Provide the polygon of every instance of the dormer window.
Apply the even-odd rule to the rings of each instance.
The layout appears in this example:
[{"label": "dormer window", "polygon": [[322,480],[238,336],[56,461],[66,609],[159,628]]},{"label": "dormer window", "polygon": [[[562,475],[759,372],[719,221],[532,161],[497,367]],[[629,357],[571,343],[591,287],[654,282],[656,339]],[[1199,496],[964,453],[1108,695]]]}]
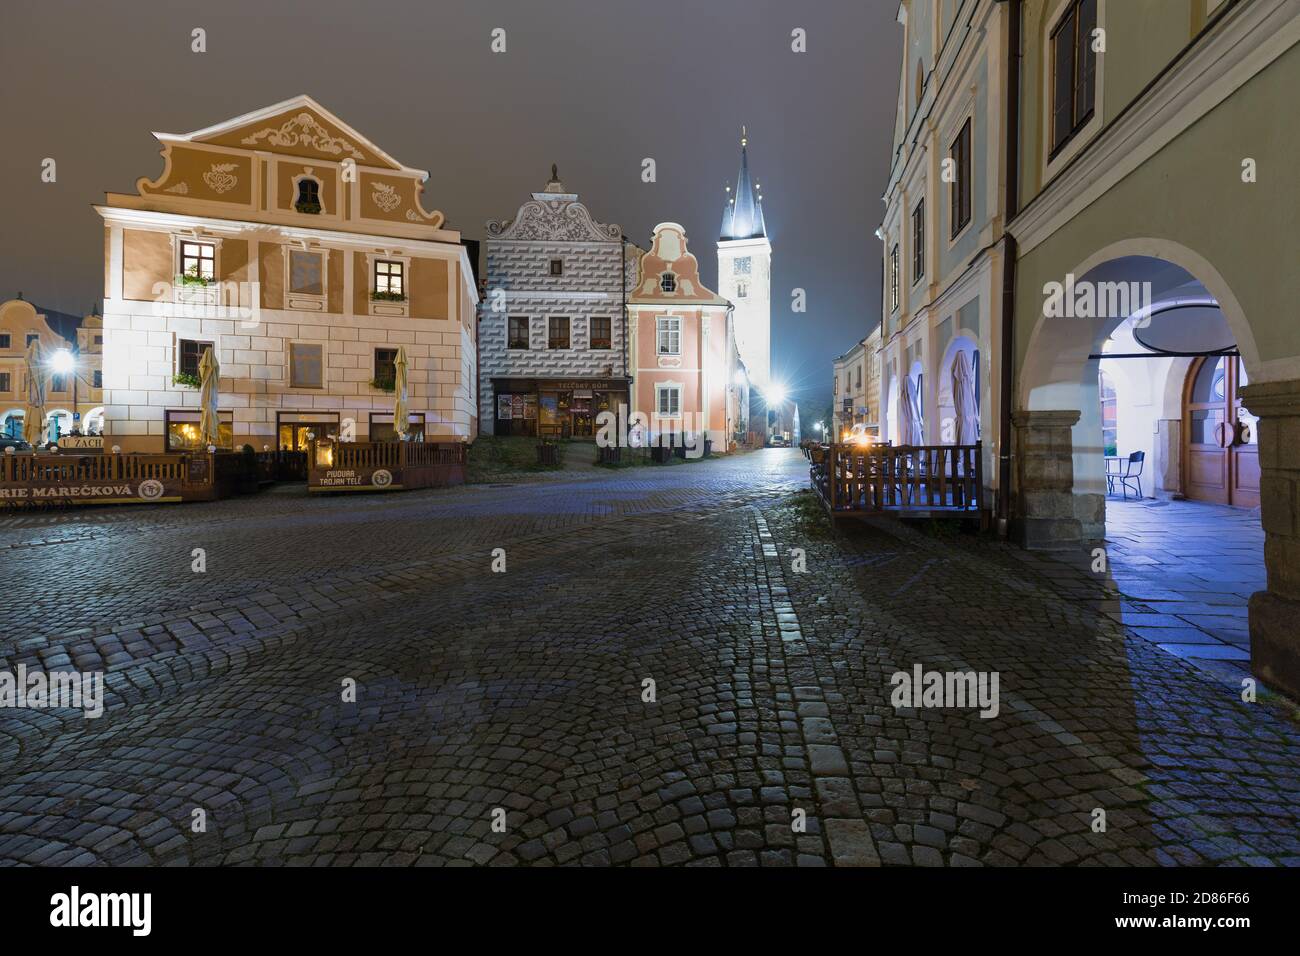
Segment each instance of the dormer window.
[{"label": "dormer window", "polygon": [[305,214],[319,214],[322,209],[320,199],[320,182],[312,177],[303,177],[297,181],[297,196],[294,207],[297,212]]},{"label": "dormer window", "polygon": [[666,272],[661,275],[660,284],[661,291],[668,293],[672,293],[676,291],[676,277],[674,273],[670,272]]}]

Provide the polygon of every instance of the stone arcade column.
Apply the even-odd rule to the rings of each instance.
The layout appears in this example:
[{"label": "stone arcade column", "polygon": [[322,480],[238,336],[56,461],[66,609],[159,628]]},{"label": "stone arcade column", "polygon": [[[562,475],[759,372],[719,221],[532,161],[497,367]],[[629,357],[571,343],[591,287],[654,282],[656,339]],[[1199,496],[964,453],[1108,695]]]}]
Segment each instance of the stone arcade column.
[{"label": "stone arcade column", "polygon": [[1083,545],[1081,523],[1075,511],[1073,464],[1072,427],[1081,419],[1079,410],[1013,411],[1016,503],[1012,537],[1024,547],[1031,550],[1058,550],[1077,549]]},{"label": "stone arcade column", "polygon": [[1265,560],[1267,572],[1267,590],[1254,593],[1249,606],[1252,672],[1262,681],[1300,700],[1300,380],[1248,385],[1241,390],[1242,401],[1251,413],[1258,416],[1262,523],[1265,534]]}]

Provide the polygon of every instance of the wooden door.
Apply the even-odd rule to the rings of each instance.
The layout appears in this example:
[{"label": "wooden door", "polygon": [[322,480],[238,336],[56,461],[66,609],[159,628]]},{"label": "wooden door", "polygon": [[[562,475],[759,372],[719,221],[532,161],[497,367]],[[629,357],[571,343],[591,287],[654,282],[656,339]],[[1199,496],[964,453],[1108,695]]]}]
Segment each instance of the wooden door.
[{"label": "wooden door", "polygon": [[1259,476],[1256,421],[1243,407],[1237,395],[1240,385],[1245,384],[1244,370],[1238,357],[1206,357],[1196,360],[1189,371],[1184,389],[1183,463],[1186,495],[1191,499],[1241,507],[1254,507],[1259,505]]}]

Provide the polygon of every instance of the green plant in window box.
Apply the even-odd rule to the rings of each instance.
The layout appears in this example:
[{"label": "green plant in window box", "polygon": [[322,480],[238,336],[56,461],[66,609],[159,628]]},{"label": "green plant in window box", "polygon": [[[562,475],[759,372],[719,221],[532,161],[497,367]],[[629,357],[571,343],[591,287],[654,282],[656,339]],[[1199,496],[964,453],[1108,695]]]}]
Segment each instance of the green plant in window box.
[{"label": "green plant in window box", "polygon": [[370,384],[372,388],[382,391],[391,393],[395,391],[395,378],[376,378],[371,380]]},{"label": "green plant in window box", "polygon": [[183,273],[175,276],[175,285],[190,286],[204,287],[208,286],[211,280],[206,277],[201,275],[197,265],[192,266]]},{"label": "green plant in window box", "polygon": [[304,214],[320,214],[322,209],[320,202],[299,201],[294,204],[295,211]]},{"label": "green plant in window box", "polygon": [[201,380],[199,376],[193,373],[184,372],[173,375],[173,383],[179,385],[196,389],[201,387]]},{"label": "green plant in window box", "polygon": [[403,302],[406,300],[404,293],[399,292],[379,291],[371,292],[371,297],[372,301],[380,301]]}]

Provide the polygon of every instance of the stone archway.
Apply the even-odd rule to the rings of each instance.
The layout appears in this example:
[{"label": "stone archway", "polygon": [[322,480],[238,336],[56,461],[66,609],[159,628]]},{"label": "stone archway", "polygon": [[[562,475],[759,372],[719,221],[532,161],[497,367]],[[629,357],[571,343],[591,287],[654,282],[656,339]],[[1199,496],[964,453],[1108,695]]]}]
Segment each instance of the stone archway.
[{"label": "stone archway", "polygon": [[[1268,683],[1300,698],[1300,634],[1294,623],[1300,616],[1300,381],[1288,373],[1300,367],[1300,356],[1272,354],[1263,362],[1254,329],[1220,271],[1195,251],[1165,239],[1133,239],[1113,244],[1088,257],[1073,273],[1076,283],[1102,281],[1113,274],[1144,273],[1156,281],[1152,296],[1158,301],[1165,287],[1185,276],[1195,280],[1222,310],[1251,383],[1240,391],[1245,407],[1258,418],[1261,507],[1268,589],[1252,594],[1249,609],[1251,670]],[[1104,501],[1090,444],[1097,423],[1085,418],[1099,412],[1095,353],[1125,317],[1097,316],[1065,321],[1042,310],[1037,318],[1017,375],[1015,426],[1015,534],[1026,547],[1055,549],[1077,548],[1086,541],[1085,526],[1104,526]],[[1181,384],[1172,373],[1163,386],[1163,401]],[[1269,329],[1262,323],[1282,321],[1278,316],[1255,317],[1263,337]]]},{"label": "stone archway", "polygon": [[[1099,307],[1093,314],[1060,314],[1059,301],[1049,315],[1048,290],[1043,291],[1042,305],[1017,376],[1017,408],[1012,417],[1016,432],[1016,536],[1027,548],[1073,549],[1104,534],[1106,481],[1100,445],[1099,360],[1090,357],[1102,353],[1106,341],[1136,310]],[[1098,289],[1093,302],[1114,305],[1116,288],[1134,293],[1126,301],[1131,307],[1141,288],[1152,306],[1194,293],[1214,299],[1223,313],[1248,370],[1260,367],[1255,339],[1237,298],[1217,270],[1195,251],[1164,239],[1132,239],[1112,244],[1090,256],[1068,275],[1067,285],[1081,293]]]}]

